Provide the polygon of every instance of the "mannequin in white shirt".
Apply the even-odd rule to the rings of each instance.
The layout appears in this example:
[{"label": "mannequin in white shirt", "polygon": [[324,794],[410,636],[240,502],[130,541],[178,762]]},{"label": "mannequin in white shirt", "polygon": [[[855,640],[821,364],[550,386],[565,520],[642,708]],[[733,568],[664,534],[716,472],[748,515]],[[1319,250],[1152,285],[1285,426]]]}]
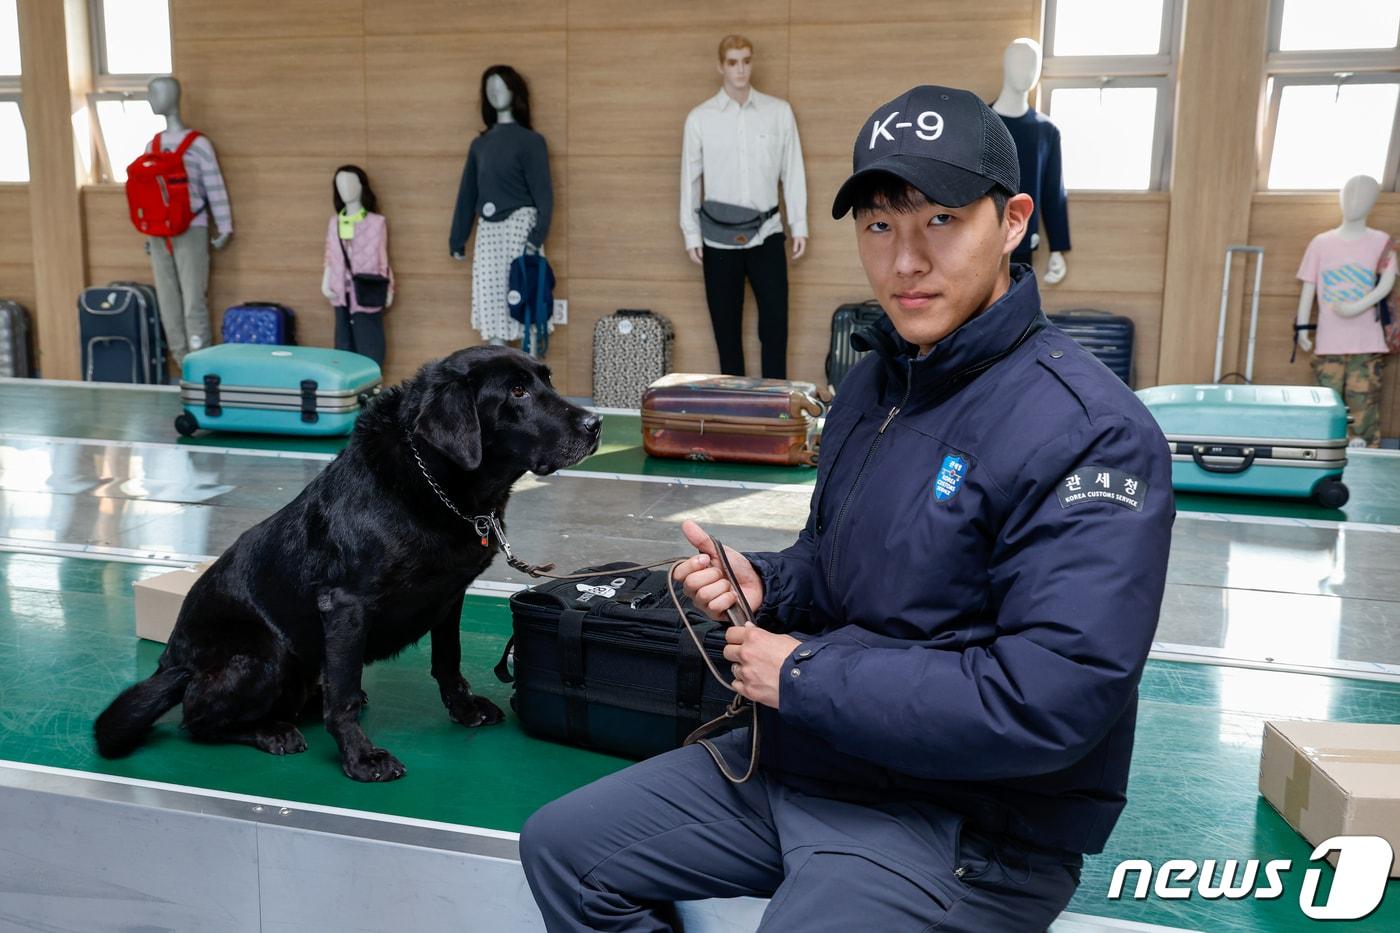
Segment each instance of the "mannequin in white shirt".
[{"label": "mannequin in white shirt", "polygon": [[[1038,42],[1029,38],[1018,38],[1008,45],[1003,56],[1003,86],[998,96],[991,106],[994,111],[1006,117],[1017,118],[1025,115],[1030,109],[1029,95],[1041,79],[1042,51]],[[1049,285],[1057,284],[1064,279],[1067,273],[1067,265],[1063,252],[1050,252],[1045,275],[1042,280]],[[1040,238],[1039,232],[1032,232],[1031,245],[1033,249],[1038,246]]]},{"label": "mannequin in white shirt", "polygon": [[[336,188],[345,204],[344,215],[352,218],[360,214],[365,210],[362,200],[363,188],[358,176],[349,171],[341,171],[336,174],[334,181]],[[327,300],[334,302],[338,298],[330,286],[332,271],[327,265],[323,271],[323,277],[320,290]],[[392,306],[394,295],[391,289],[387,295],[387,299],[384,306],[386,310]]]},{"label": "mannequin in white shirt", "polygon": [[[1366,221],[1378,198],[1380,187],[1376,179],[1366,175],[1358,175],[1348,180],[1340,190],[1339,197],[1343,222],[1332,232],[1345,239],[1358,239],[1368,231]],[[1360,299],[1336,304],[1333,309],[1341,317],[1353,317],[1371,308],[1392,292],[1397,280],[1396,260],[1393,255],[1390,264],[1371,291]],[[1300,326],[1309,324],[1316,295],[1316,284],[1311,282],[1303,282],[1294,323]],[[1298,331],[1298,345],[1306,351],[1312,352],[1314,343],[1307,331]]]},{"label": "mannequin in white shirt", "polygon": [[[161,76],[151,80],[148,85],[148,101],[153,113],[166,118],[166,132],[182,135],[189,129],[180,115],[181,86],[176,78],[165,76]],[[229,241],[232,235],[232,231],[222,231],[216,236],[210,239],[210,246],[215,250],[221,250]]]},{"label": "mannequin in white shirt", "polygon": [[[751,85],[753,50],[748,48],[727,50],[724,61],[716,63],[716,70],[721,77],[724,92],[741,106],[748,101]],[[792,260],[798,260],[804,255],[807,240],[805,236],[792,236]],[[703,245],[686,250],[692,261],[698,265],[703,263]]]}]

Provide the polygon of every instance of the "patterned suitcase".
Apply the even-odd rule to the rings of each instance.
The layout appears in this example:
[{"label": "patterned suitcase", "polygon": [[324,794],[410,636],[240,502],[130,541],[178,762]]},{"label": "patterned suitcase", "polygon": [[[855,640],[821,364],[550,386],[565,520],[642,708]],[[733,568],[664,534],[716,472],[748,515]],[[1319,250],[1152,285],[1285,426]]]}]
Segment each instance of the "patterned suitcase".
[{"label": "patterned suitcase", "polygon": [[1086,349],[1128,385],[1132,385],[1134,327],[1132,319],[1105,311],[1090,309],[1074,309],[1048,315],[1048,320]]},{"label": "patterned suitcase", "polygon": [[885,314],[878,301],[871,300],[857,304],[846,304],[839,306],[832,316],[830,346],[825,363],[825,376],[828,384],[834,392],[850,369],[869,351],[858,351],[850,344],[850,338],[856,331],[876,324]]},{"label": "patterned suitcase", "polygon": [[190,436],[198,429],[317,436],[349,434],[361,409],[380,391],[381,373],[375,361],[355,353],[319,348],[225,344],[190,353],[184,360],[180,392],[184,412],[176,418],[175,427],[182,435]]},{"label": "patterned suitcase", "polygon": [[140,288],[125,284],[114,283],[106,286],[86,288],[79,297],[78,306],[83,380],[136,384],[157,384],[164,379],[165,361],[158,311]]},{"label": "patterned suitcase", "polygon": [[595,325],[593,337],[593,404],[598,407],[637,409],[648,386],[671,371],[674,330],[669,320],[648,310],[623,309],[600,319]]},{"label": "patterned suitcase", "polygon": [[275,302],[249,302],[231,307],[225,311],[221,327],[221,342],[226,344],[295,345],[295,316],[293,310]]},{"label": "patterned suitcase", "polygon": [[1172,450],[1173,488],[1182,491],[1304,498],[1312,497],[1325,507],[1338,508],[1348,500],[1348,490],[1341,480],[1347,460],[1347,408],[1338,394],[1331,389],[1308,386],[1227,385],[1174,385],[1148,388],[1136,393],[1159,423]]},{"label": "patterned suitcase", "polygon": [[677,459],[782,465],[816,465],[819,418],[825,411],[813,384],[780,380],[694,374],[673,374],[656,381],[644,394],[642,409],[644,449],[650,456]]},{"label": "patterned suitcase", "polygon": [[28,311],[16,302],[0,299],[0,377],[27,378],[33,376],[31,358]]}]

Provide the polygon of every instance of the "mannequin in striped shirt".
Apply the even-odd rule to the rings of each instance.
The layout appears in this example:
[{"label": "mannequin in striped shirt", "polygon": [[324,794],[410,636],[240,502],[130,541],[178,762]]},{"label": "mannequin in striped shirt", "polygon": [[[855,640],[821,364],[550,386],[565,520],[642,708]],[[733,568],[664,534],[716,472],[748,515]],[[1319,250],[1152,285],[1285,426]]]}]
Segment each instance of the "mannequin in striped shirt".
[{"label": "mannequin in striped shirt", "polygon": [[[191,207],[195,214],[188,230],[172,239],[170,251],[162,237],[147,237],[146,249],[151,259],[158,301],[171,355],[178,366],[187,353],[213,344],[207,302],[210,246],[217,251],[227,244],[233,233],[229,198],[212,143],[201,134],[185,153],[184,162],[189,181]],[[155,114],[166,117],[166,128],[159,138],[162,152],[176,149],[190,130],[180,116],[181,85],[175,78],[162,76],[152,80],[148,86],[150,106]],[[210,237],[211,216],[219,234]]]}]

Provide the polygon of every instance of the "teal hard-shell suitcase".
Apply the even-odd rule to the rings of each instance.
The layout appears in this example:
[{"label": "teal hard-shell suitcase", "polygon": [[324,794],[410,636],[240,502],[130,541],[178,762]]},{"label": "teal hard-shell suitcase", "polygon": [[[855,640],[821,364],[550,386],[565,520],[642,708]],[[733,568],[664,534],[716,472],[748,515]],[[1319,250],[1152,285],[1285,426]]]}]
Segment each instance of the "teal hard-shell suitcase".
[{"label": "teal hard-shell suitcase", "polygon": [[348,435],[361,409],[378,393],[383,378],[376,362],[360,354],[323,348],[245,344],[223,344],[188,354],[184,360],[180,388],[184,412],[175,419],[176,430],[187,436],[202,428],[212,430],[312,436]]},{"label": "teal hard-shell suitcase", "polygon": [[1326,507],[1337,508],[1345,503],[1349,494],[1341,479],[1346,462],[1348,412],[1340,396],[1332,389],[1312,386],[1246,385],[1202,385],[1155,386],[1136,393],[1157,420],[1171,447],[1173,488],[1182,491],[1277,497],[1313,498]]}]

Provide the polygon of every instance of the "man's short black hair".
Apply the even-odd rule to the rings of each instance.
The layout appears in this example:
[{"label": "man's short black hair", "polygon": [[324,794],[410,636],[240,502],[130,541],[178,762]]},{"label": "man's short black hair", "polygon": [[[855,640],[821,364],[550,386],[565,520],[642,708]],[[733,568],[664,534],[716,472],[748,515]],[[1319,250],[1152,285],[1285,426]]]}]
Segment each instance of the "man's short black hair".
[{"label": "man's short black hair", "polygon": [[[933,203],[926,195],[896,175],[886,172],[874,172],[859,177],[853,181],[851,204],[853,213],[857,214],[880,207],[899,213],[911,213]],[[1004,219],[1006,203],[1011,195],[997,184],[987,194],[993,201],[999,223]]]}]

